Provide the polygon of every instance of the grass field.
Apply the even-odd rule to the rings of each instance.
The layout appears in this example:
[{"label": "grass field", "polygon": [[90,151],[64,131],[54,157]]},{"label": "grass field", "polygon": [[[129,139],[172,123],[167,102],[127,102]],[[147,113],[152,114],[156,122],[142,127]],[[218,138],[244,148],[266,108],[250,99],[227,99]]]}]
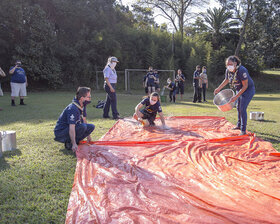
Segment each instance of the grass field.
[{"label": "grass field", "polygon": [[[73,182],[76,163],[76,159],[72,152],[65,150],[63,145],[53,141],[53,129],[57,119],[62,110],[70,103],[74,94],[74,92],[38,92],[30,93],[26,99],[27,106],[21,106],[11,107],[8,93],[3,97],[0,98],[0,105],[4,110],[0,112],[0,120],[1,130],[15,130],[17,135],[17,150],[10,152],[5,152],[0,160],[0,223],[64,223],[69,198]],[[265,114],[265,121],[256,121],[248,120],[248,130],[255,133],[259,137],[271,142],[276,150],[280,151],[280,92],[270,93],[256,94],[249,106],[248,111],[248,116],[250,111],[263,111]],[[185,94],[183,101],[179,101],[175,105],[170,103],[163,103],[163,109],[165,116],[186,115],[200,115],[223,116],[232,123],[236,123],[237,118],[236,108],[229,112],[224,113],[218,110],[212,103],[213,94],[209,93],[208,103],[194,104],[191,101],[192,92]],[[103,111],[92,106],[100,99],[104,99],[105,94],[101,92],[99,93],[92,93],[92,103],[88,107],[88,122],[96,124],[96,129],[92,135],[93,140],[97,140],[109,130],[115,122],[114,120],[107,120],[101,119]],[[134,95],[118,94],[118,108],[121,115],[125,117],[132,115],[136,104],[141,100],[142,95]]]}]

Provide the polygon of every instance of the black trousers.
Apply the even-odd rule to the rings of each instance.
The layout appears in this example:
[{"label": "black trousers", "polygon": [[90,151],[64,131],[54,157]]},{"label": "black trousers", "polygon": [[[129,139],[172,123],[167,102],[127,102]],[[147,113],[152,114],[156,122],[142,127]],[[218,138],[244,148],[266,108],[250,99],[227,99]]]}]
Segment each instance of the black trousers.
[{"label": "black trousers", "polygon": [[[104,87],[104,88],[107,94],[106,97],[106,102],[103,109],[103,117],[108,117],[109,115],[110,106],[111,106],[112,112],[112,114],[113,118],[117,118],[119,114],[117,110],[117,101],[116,92],[111,92],[109,87],[106,83]],[[114,89],[116,89],[116,84],[112,83],[111,84]]]},{"label": "black trousers", "polygon": [[196,101],[201,102],[201,88],[198,86],[194,86],[194,89],[193,102],[198,102]]}]

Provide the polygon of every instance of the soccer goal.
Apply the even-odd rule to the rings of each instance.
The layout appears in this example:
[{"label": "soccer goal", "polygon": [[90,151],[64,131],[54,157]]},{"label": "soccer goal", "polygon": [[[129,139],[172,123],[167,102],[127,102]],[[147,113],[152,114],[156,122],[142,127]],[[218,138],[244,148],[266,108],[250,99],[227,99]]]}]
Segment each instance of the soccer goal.
[{"label": "soccer goal", "polygon": [[[126,91],[143,89],[143,80],[148,71],[147,69],[125,69],[125,89]],[[159,87],[162,89],[164,85],[167,85],[166,80],[170,77],[173,81],[175,78],[175,70],[157,70],[159,75]]]}]

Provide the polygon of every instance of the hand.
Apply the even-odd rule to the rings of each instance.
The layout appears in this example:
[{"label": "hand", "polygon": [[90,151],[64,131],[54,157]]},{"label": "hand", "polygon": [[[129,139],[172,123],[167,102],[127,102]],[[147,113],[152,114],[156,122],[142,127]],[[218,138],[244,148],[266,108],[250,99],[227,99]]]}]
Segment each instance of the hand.
[{"label": "hand", "polygon": [[78,146],[75,142],[72,146],[72,151],[75,152],[77,151],[78,147]]},{"label": "hand", "polygon": [[235,102],[237,99],[237,97],[235,96],[231,98],[229,102],[230,103]]},{"label": "hand", "polygon": [[26,81],[26,87],[28,87],[28,83]]},{"label": "hand", "polygon": [[91,136],[88,136],[87,138],[87,142],[90,143],[92,141]]},{"label": "hand", "polygon": [[110,88],[110,90],[112,93],[116,91],[115,90],[114,88]]},{"label": "hand", "polygon": [[214,90],[214,95],[215,95],[221,91],[217,88]]}]

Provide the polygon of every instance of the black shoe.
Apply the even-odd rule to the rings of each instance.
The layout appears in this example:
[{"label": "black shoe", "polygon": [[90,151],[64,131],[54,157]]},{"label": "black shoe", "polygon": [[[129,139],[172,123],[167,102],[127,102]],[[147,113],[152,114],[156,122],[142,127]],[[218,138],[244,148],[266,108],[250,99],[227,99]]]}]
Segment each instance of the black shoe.
[{"label": "black shoe", "polygon": [[28,105],[26,104],[22,102],[23,103],[18,104],[21,105]]},{"label": "black shoe", "polygon": [[198,103],[202,103],[202,101],[198,101]]},{"label": "black shoe", "polygon": [[238,126],[234,126],[236,127],[232,128],[232,130],[240,130],[240,127]]},{"label": "black shoe", "polygon": [[103,118],[105,118],[106,119],[111,117],[109,116],[104,116],[103,114]]},{"label": "black shoe", "polygon": [[196,103],[196,101],[193,101],[193,103]]},{"label": "black shoe", "polygon": [[65,142],[64,145],[65,145],[65,149],[70,150],[72,150],[72,143],[70,142]]},{"label": "black shoe", "polygon": [[206,100],[204,100],[204,102],[209,102]]},{"label": "black shoe", "polygon": [[118,115],[119,116],[114,117],[113,119],[115,120],[124,119]]},{"label": "black shoe", "polygon": [[16,106],[14,100],[11,101],[11,106]]}]

